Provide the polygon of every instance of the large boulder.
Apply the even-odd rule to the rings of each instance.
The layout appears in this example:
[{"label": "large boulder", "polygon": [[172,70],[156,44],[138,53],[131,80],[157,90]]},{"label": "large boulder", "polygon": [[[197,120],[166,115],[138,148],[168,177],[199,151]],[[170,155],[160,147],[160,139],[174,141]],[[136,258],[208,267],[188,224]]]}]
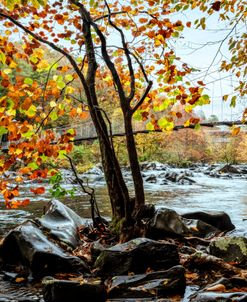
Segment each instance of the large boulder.
[{"label": "large boulder", "polygon": [[41,283],[43,283],[43,294],[45,302],[69,302],[67,301],[76,302],[86,301],[95,302],[102,302],[106,301],[106,291],[104,287],[101,283],[97,282],[84,282],[74,281],[62,280],[52,279],[50,280],[45,280]]},{"label": "large boulder", "polygon": [[158,298],[162,298],[172,294],[179,294],[183,295],[186,287],[185,272],[184,268],[181,266],[175,266],[166,271],[162,271],[154,272],[140,275],[126,276],[117,276],[112,279],[112,283],[109,292],[109,299],[121,299],[121,301],[127,301],[124,299]]},{"label": "large boulder", "polygon": [[162,239],[166,236],[183,236],[187,235],[191,232],[183,221],[180,215],[173,210],[172,209],[164,208],[160,208],[155,212],[154,216],[150,221],[147,230],[146,236],[153,239]]},{"label": "large boulder", "polygon": [[78,215],[71,209],[59,201],[54,199],[48,204],[45,215],[39,220],[42,226],[49,230],[49,234],[55,237],[69,245],[74,248],[76,248],[80,242],[78,230],[79,227],[86,224],[86,221]]},{"label": "large boulder", "polygon": [[147,269],[160,270],[167,269],[175,265],[179,265],[179,257],[177,248],[175,244],[164,242],[159,242],[152,240],[144,238],[137,238],[123,244],[118,244],[101,252],[96,261],[94,266],[98,269],[98,274],[102,276],[111,276],[127,274],[129,272],[140,273],[144,273]]},{"label": "large boulder", "polygon": [[54,243],[49,240],[35,223],[31,221],[27,221],[13,230],[5,237],[0,246],[0,257],[4,266],[8,267],[10,265],[18,265],[20,264],[28,268],[32,273],[34,277],[40,277],[48,274],[52,274],[58,272],[72,272],[77,271],[84,272],[88,272],[89,270],[86,264],[78,257],[68,255],[64,250]]},{"label": "large boulder", "polygon": [[223,238],[215,239],[217,240],[211,242],[209,247],[210,249],[210,254],[223,259],[224,261],[229,262],[233,262],[238,264],[243,267],[247,267],[247,239],[244,237],[230,237],[228,238]]},{"label": "large boulder", "polygon": [[221,231],[230,231],[234,229],[235,227],[232,223],[230,218],[229,215],[222,211],[198,211],[194,212],[191,212],[183,214],[181,216],[188,219],[193,219],[200,220],[220,230]]}]

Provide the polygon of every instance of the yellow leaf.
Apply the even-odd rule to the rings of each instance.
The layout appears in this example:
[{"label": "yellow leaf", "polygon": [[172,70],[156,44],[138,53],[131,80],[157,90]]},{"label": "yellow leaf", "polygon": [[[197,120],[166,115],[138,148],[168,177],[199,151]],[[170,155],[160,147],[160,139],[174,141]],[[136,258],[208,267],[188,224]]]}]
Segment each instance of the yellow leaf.
[{"label": "yellow leaf", "polygon": [[184,127],[188,127],[190,124],[190,119],[189,119],[184,123]]},{"label": "yellow leaf", "polygon": [[50,103],[50,107],[54,108],[55,106],[56,108],[57,104],[55,101],[51,101]]},{"label": "yellow leaf", "polygon": [[231,132],[233,134],[231,135],[237,136],[238,135],[240,131],[240,127],[234,127]]}]

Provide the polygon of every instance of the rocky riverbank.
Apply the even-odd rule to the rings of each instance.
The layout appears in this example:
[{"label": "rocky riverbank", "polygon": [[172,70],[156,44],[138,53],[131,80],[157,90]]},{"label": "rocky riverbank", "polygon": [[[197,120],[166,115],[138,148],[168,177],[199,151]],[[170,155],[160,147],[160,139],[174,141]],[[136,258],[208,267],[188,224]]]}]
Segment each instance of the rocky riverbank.
[{"label": "rocky riverbank", "polygon": [[[243,165],[239,166],[202,166],[196,165],[187,169],[181,169],[158,163],[143,163],[141,167],[146,190],[147,199],[157,206],[149,205],[142,218],[146,226],[143,236],[122,244],[115,241],[107,226],[100,232],[92,227],[90,220],[82,218],[69,208],[57,200],[53,200],[46,208],[46,214],[38,219],[40,210],[30,216],[23,211],[17,216],[19,210],[9,212],[12,218],[7,221],[13,225],[18,224],[9,234],[5,235],[0,247],[1,264],[2,274],[0,274],[0,301],[9,302],[55,302],[80,301],[81,296],[86,301],[157,301],[246,301],[247,284],[246,280],[247,246],[245,235],[244,221],[239,219],[240,215],[244,215],[244,202],[240,203],[237,197],[246,194],[247,167]],[[82,176],[99,189],[105,185],[101,167],[97,166]],[[131,179],[128,168],[123,168],[124,175],[131,188]],[[65,184],[71,187],[71,174],[65,171]],[[102,209],[101,196],[97,196]],[[233,223],[238,228],[235,232]],[[230,216],[223,212],[226,209]],[[84,216],[84,210],[79,212]],[[236,220],[236,210],[239,215]],[[157,198],[163,198],[162,202]]]},{"label": "rocky riverbank", "polygon": [[[7,293],[0,295],[0,301],[8,302],[19,301],[36,302],[40,301],[50,302],[81,301],[82,297],[86,301],[153,301],[182,301],[187,288],[194,289],[193,293],[187,297],[187,301],[242,301],[246,301],[247,297],[247,239],[243,237],[230,237],[225,234],[235,228],[230,218],[225,212],[196,212],[180,215],[172,209],[148,207],[147,215],[143,215],[146,231],[143,238],[137,238],[123,244],[115,242],[107,229],[96,231],[89,221],[85,221],[72,210],[57,200],[53,200],[50,204],[45,215],[40,219],[26,221],[6,235],[0,246],[1,263],[3,274],[2,278],[9,281],[10,287],[17,286],[23,291],[27,291],[31,284],[35,284],[37,293],[24,297],[13,297]],[[39,293],[41,287],[43,296]]]}]

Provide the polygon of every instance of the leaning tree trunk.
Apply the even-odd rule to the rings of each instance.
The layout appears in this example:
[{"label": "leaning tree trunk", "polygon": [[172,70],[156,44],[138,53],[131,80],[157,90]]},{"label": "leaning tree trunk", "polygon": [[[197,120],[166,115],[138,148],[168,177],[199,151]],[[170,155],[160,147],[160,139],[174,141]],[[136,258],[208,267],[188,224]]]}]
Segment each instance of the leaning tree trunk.
[{"label": "leaning tree trunk", "polygon": [[95,84],[97,65],[93,42],[91,34],[90,22],[85,19],[83,21],[83,33],[85,40],[86,52],[88,63],[87,75],[86,80],[86,84],[82,81],[84,86],[89,107],[91,117],[93,121],[99,140],[102,160],[102,164],[109,194],[111,204],[113,220],[118,221],[125,217],[125,210],[126,206],[129,202],[129,193],[121,172],[120,166],[115,154],[114,147],[109,137],[106,124],[99,106],[95,88]]}]

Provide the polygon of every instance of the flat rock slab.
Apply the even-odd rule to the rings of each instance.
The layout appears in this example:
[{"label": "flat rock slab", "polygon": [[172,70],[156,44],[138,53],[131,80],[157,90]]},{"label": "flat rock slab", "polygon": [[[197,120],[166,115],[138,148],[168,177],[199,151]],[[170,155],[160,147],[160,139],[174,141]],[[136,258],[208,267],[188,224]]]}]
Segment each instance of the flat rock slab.
[{"label": "flat rock slab", "polygon": [[80,302],[84,301],[97,302],[102,302],[106,301],[106,291],[103,285],[98,283],[98,284],[85,283],[63,280],[58,280],[54,279],[52,280],[48,280],[43,282],[43,294],[45,302]]},{"label": "flat rock slab", "polygon": [[179,264],[179,258],[178,251],[176,245],[170,243],[164,242],[160,242],[145,238],[138,238],[122,244],[118,244],[101,252],[96,261],[94,266],[98,269],[98,274],[102,276],[111,276],[127,274],[129,272],[139,273],[143,273],[149,268],[156,270],[160,270],[167,269]]},{"label": "flat rock slab", "polygon": [[209,247],[210,249],[210,254],[223,259],[224,261],[229,262],[234,262],[246,268],[247,266],[247,238],[243,237],[230,237],[226,238],[222,238],[216,239],[217,240],[211,242]]},{"label": "flat rock slab", "polygon": [[28,268],[32,273],[34,277],[39,277],[58,272],[73,272],[75,271],[88,272],[89,270],[86,264],[78,257],[68,255],[65,251],[48,239],[38,227],[36,224],[31,221],[27,221],[10,232],[4,239],[0,247],[0,257],[4,265],[18,265],[20,264]]},{"label": "flat rock slab", "polygon": [[181,266],[176,266],[168,270],[155,272],[140,275],[126,276],[118,276],[113,278],[112,281],[111,287],[109,291],[109,299],[123,299],[136,298],[136,299],[153,297],[157,298],[161,298],[166,297],[171,294],[179,294],[183,295],[185,291],[186,284],[185,277],[185,269]]}]

